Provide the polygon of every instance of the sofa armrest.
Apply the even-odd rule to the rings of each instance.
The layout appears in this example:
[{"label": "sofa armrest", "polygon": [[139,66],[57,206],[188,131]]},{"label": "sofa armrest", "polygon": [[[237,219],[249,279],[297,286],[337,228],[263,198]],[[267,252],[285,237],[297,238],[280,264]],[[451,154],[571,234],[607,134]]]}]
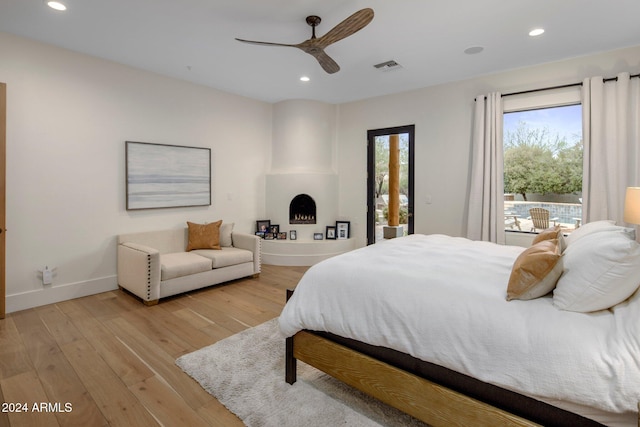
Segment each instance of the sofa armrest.
[{"label": "sofa armrest", "polygon": [[257,274],[261,272],[261,238],[257,236],[249,234],[243,233],[233,232],[232,235],[233,246],[240,249],[245,249],[251,251],[253,254],[254,270],[254,274]]},{"label": "sofa armrest", "polygon": [[161,273],[160,254],[158,250],[147,246],[130,242],[124,242],[118,245],[117,269],[118,273],[118,284],[147,302],[152,301],[157,301],[160,297],[160,285]]}]

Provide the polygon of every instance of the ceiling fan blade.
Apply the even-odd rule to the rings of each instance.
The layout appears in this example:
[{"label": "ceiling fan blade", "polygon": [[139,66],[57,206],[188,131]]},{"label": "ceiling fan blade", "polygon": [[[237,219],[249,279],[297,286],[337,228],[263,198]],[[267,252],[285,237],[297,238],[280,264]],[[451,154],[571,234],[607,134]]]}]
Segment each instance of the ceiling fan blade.
[{"label": "ceiling fan blade", "polygon": [[338,24],[324,35],[316,39],[316,46],[324,48],[355,33],[363,28],[371,22],[374,16],[374,11],[370,8],[366,8],[356,12]]},{"label": "ceiling fan blade", "polygon": [[329,56],[322,49],[315,47],[308,48],[303,46],[303,44],[297,46],[307,53],[315,57],[321,66],[327,73],[332,74],[338,72],[340,69],[339,65]]},{"label": "ceiling fan blade", "polygon": [[254,41],[236,38],[236,40],[244,43],[260,45],[274,46],[289,47],[298,47],[298,45],[292,44],[275,43],[271,42]]}]

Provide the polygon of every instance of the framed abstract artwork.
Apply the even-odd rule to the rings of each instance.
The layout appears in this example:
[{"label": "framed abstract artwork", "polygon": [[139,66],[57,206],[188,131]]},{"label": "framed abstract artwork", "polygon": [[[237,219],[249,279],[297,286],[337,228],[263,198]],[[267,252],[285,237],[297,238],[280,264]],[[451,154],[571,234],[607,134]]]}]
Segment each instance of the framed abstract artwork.
[{"label": "framed abstract artwork", "polygon": [[190,147],[141,142],[126,141],[126,209],[131,210],[211,205],[211,150],[207,148]]}]

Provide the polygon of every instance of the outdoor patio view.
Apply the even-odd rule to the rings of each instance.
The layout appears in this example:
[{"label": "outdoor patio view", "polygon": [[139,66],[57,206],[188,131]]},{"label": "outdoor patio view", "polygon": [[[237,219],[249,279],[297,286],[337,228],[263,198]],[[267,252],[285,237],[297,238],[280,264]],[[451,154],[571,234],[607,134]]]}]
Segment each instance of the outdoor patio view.
[{"label": "outdoor patio view", "polygon": [[504,113],[504,209],[505,229],[513,231],[538,231],[559,224],[566,232],[570,232],[581,225],[582,211],[582,161],[583,157],[582,124],[582,105],[570,105],[566,106]]},{"label": "outdoor patio view", "polygon": [[[375,171],[376,229],[376,241],[383,240],[383,233],[382,229],[388,222],[389,185],[388,187],[389,171],[389,135],[385,135],[375,137]],[[409,134],[399,134],[400,156],[400,182],[399,195],[400,199],[399,220],[404,229],[404,234],[407,235],[408,211],[408,178]]]}]

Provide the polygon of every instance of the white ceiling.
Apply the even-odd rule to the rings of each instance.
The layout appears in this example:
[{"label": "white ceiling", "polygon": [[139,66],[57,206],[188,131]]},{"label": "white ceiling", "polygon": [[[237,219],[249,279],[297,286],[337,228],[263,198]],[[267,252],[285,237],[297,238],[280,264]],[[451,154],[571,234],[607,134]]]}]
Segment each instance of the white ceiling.
[{"label": "white ceiling", "polygon": [[[180,79],[269,102],[300,98],[339,103],[418,88],[526,66],[625,47],[640,45],[640,0],[169,0],[60,0],[69,7],[64,13],[47,8],[45,0],[0,0],[0,30]],[[367,6],[376,11],[373,21],[361,31],[328,47],[326,51],[342,68],[337,74],[325,74],[313,57],[295,48],[248,45],[235,41],[234,37],[283,43],[298,43],[310,38],[311,28],[305,22],[306,16],[314,14],[323,18],[316,35],[321,36],[352,13]],[[394,59],[403,66],[400,70],[377,71],[372,65]],[[546,33],[536,38],[529,37],[528,32],[535,27],[545,27]],[[474,55],[465,54],[464,49],[482,45],[485,51]],[[298,81],[303,74],[312,80],[306,83]]]}]

